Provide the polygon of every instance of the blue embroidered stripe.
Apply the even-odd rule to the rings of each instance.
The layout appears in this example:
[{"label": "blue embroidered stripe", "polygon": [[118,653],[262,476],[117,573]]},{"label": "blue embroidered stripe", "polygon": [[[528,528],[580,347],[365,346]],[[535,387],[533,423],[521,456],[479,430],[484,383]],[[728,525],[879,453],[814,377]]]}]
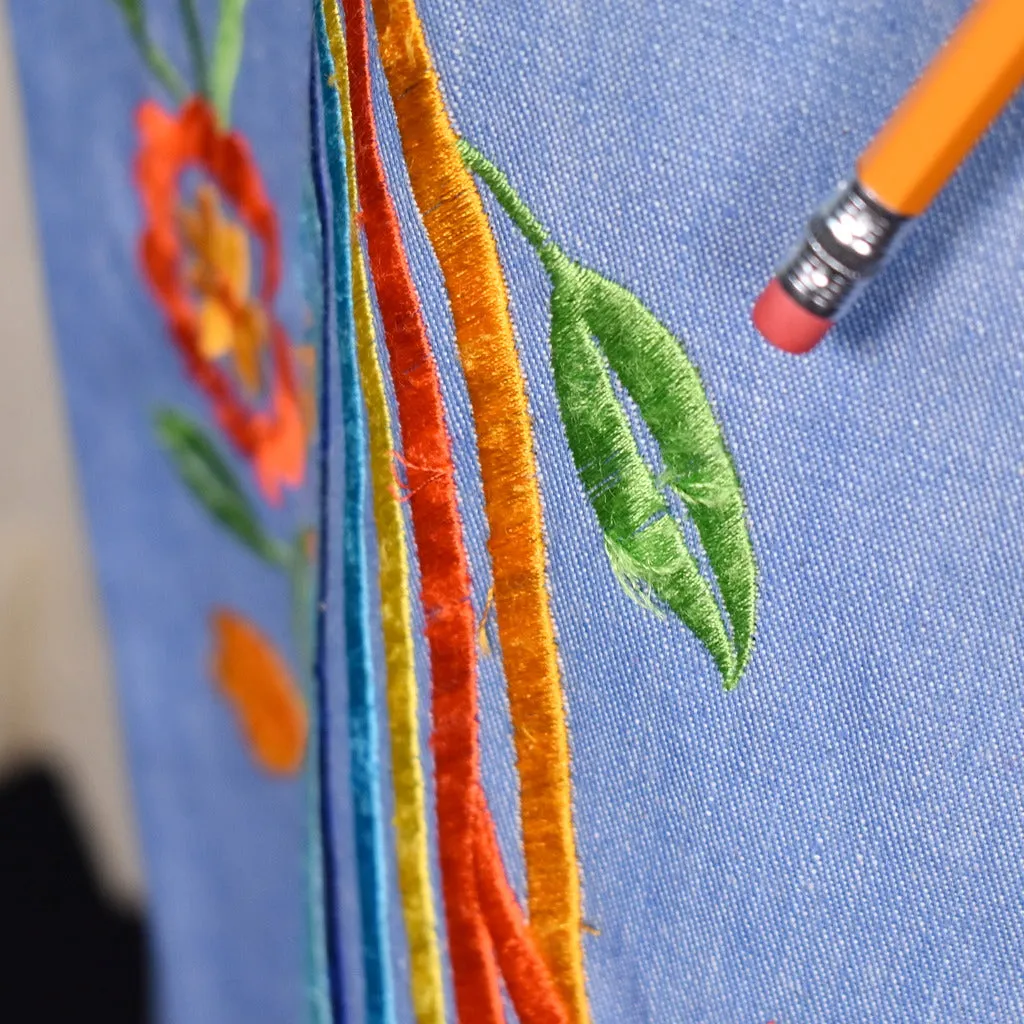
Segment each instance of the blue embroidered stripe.
[{"label": "blue embroidered stripe", "polygon": [[311,166],[321,247],[322,298],[318,401],[318,521],[315,617],[314,685],[316,698],[310,705],[316,722],[310,732],[309,764],[310,834],[307,854],[308,910],[311,946],[308,965],[312,975],[308,982],[310,1019],[317,1024],[323,1019],[323,1006],[315,995],[323,984],[321,972],[326,967],[328,1019],[340,1024],[346,1019],[337,916],[339,904],[337,859],[332,803],[330,798],[331,758],[327,674],[327,626],[326,617],[328,582],[330,465],[331,406],[329,380],[330,350],[334,333],[334,318],[330,303],[334,257],[332,233],[323,229],[331,214],[324,175],[322,146],[323,118],[319,86],[319,63],[314,39],[310,71],[310,130]]},{"label": "blue embroidered stripe", "polygon": [[[347,214],[331,218],[335,258],[334,274],[345,469],[343,521],[344,606],[348,676],[348,718],[364,972],[366,988],[366,1024],[392,1024],[394,1017],[388,932],[384,838],[381,802],[377,712],[369,637],[368,570],[363,524],[368,491],[365,416],[358,375],[355,330],[351,297],[351,273]],[[327,37],[322,3],[314,0],[326,153],[334,210],[347,209],[347,187],[340,104],[335,90],[328,87],[335,71]]]}]

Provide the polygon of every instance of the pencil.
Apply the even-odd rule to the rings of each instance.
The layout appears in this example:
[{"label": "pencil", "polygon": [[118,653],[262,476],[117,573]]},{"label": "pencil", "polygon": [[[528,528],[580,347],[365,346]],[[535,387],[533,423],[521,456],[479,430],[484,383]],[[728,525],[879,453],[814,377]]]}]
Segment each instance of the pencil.
[{"label": "pencil", "polygon": [[753,322],[763,336],[779,348],[798,355],[811,350],[850,306],[868,280],[876,274],[912,222],[929,206],[1024,80],[1024,0],[979,0],[857,161],[855,173],[811,219],[802,238],[753,307]]}]

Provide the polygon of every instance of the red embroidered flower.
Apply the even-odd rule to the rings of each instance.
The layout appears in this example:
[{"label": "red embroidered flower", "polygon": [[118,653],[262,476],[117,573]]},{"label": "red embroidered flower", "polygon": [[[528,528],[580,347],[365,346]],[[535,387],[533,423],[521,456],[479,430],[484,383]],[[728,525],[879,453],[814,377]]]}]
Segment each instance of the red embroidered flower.
[{"label": "red embroidered flower", "polygon": [[[134,168],[145,219],[140,245],[142,267],[191,377],[210,400],[218,423],[238,450],[251,461],[258,483],[270,501],[279,502],[282,486],[297,487],[302,481],[305,465],[305,435],[289,338],[272,313],[281,273],[281,254],[276,216],[245,140],[237,133],[220,130],[213,110],[200,98],[190,98],[175,115],[152,101],[143,102],[137,113],[140,146]],[[260,267],[257,293],[250,297],[250,238],[257,243]],[[183,199],[184,177],[190,172],[202,181],[191,209]],[[252,408],[239,393],[239,384],[248,393],[267,393],[262,407]],[[269,342],[271,372],[263,387],[262,347]],[[235,374],[229,374],[220,360],[229,353],[234,357]],[[220,197],[237,218],[237,223],[220,215]]]}]

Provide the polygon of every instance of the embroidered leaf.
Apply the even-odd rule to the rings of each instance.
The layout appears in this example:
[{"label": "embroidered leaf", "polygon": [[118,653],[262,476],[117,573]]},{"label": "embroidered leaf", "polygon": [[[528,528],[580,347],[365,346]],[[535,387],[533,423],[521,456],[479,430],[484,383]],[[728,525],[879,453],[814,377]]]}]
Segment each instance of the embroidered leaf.
[{"label": "embroidered leaf", "polygon": [[163,409],[158,412],[155,419],[156,430],[160,441],[169,454],[182,480],[216,520],[228,529],[235,537],[258,555],[275,564],[287,566],[290,562],[290,551],[265,533],[259,522],[257,514],[232,469],[213,441],[200,425],[174,409]]},{"label": "embroidered leaf", "polygon": [[210,617],[214,643],[210,670],[216,682],[233,706],[254,757],[267,771],[277,774],[295,774],[301,766],[308,735],[308,718],[303,697],[286,664],[268,639],[246,618],[230,610],[220,609]]},{"label": "embroidered leaf", "polygon": [[632,585],[628,591],[653,594],[670,608],[706,646],[727,682],[733,677],[734,656],[715,598],[690,551],[653,473],[640,454],[625,413],[614,392],[606,361],[596,346],[587,319],[585,272],[566,261],[565,272],[558,277],[552,296],[552,364],[562,418],[577,470],[606,538],[606,545],[617,554],[612,564],[628,564]]},{"label": "embroidered leaf", "polygon": [[676,338],[629,291],[587,269],[580,272],[586,297],[586,320],[603,349],[614,372],[633,399],[659,445],[667,471],[668,483],[683,501],[696,526],[730,620],[736,659],[732,677],[739,678],[750,656],[756,607],[756,570],[739,480],[698,374]]},{"label": "embroidered leaf", "polygon": [[233,92],[241,61],[244,33],[244,16],[247,0],[221,0],[219,18],[210,70],[210,96],[222,124],[226,127],[230,122],[230,113]]},{"label": "embroidered leaf", "polygon": [[[476,149],[462,139],[459,150],[466,165],[481,178],[539,256],[552,281],[552,361],[561,414],[576,467],[605,535],[605,544],[613,569],[629,595],[647,608],[656,599],[669,607],[699,638],[714,658],[728,690],[735,686],[750,657],[756,610],[756,570],[739,480],[697,372],[677,340],[638,299],[622,287],[571,261],[554,243],[503,174]],[[612,383],[612,370],[630,395],[659,446],[666,471],[658,479],[642,457]],[[693,520],[717,583],[732,637],[707,580],[703,577],[665,498],[665,486],[677,493]]]}]

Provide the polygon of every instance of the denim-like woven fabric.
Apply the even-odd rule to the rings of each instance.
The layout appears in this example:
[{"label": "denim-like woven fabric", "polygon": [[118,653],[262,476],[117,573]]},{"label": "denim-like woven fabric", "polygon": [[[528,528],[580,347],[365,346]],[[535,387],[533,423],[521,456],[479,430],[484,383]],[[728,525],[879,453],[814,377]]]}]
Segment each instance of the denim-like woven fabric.
[{"label": "denim-like woven fabric", "polygon": [[[565,443],[552,385],[547,338],[549,285],[534,255],[492,203],[534,419],[556,621],[570,715],[577,829],[583,876],[589,990],[596,1024],[844,1024],[863,1021],[1006,1022],[1024,1016],[1024,642],[1024,245],[1024,103],[1015,103],[866,299],[813,356],[798,361],[767,348],[749,325],[749,307],[810,210],[850,168],[858,151],[964,11],[968,0],[537,0],[418,0],[456,126],[502,168],[569,255],[630,288],[680,337],[699,367],[742,475],[761,574],[758,644],[739,691],[723,695],[708,657],[683,627],[636,607],[616,584]],[[147,86],[111,4],[80,5],[75,12],[13,1],[51,302],[115,652],[157,927],[164,1020],[192,1024],[300,1019],[302,788],[268,786],[252,774],[227,711],[208,698],[203,615],[212,602],[260,601],[261,619],[287,644],[285,597],[251,558],[221,540],[159,458],[145,425],[154,402],[193,402],[132,261],[139,216],[129,177],[132,108]],[[257,150],[293,254],[306,156],[307,5],[253,0],[236,117]],[[448,401],[479,611],[487,594],[486,529],[467,399],[439,274],[412,203],[382,76],[378,74],[380,131]],[[507,860],[522,895],[512,748],[499,662],[487,659],[480,672],[486,779]],[[360,1022],[354,871],[341,878],[347,989]],[[399,1020],[410,1022],[400,917],[393,914]],[[336,795],[347,786],[344,722],[336,723]],[[283,306],[290,327],[300,323],[295,282]],[[156,24],[171,25],[175,5],[152,0]],[[331,678],[343,680],[343,651],[334,637]],[[340,806],[338,849],[354,850]]]},{"label": "denim-like woven fabric", "polygon": [[[761,574],[758,644],[738,693],[723,695],[707,655],[674,620],[659,621],[627,600],[608,568],[600,534],[574,473],[555,405],[547,342],[549,285],[532,252],[492,204],[534,416],[558,634],[567,687],[586,920],[601,932],[584,936],[594,1020],[600,1024],[850,1024],[855,1021],[1010,1021],[1024,1015],[1024,715],[1021,629],[1024,619],[1024,105],[1018,100],[866,300],[814,355],[801,361],[770,350],[749,325],[749,307],[815,204],[829,192],[968,5],[966,0],[744,0],[740,2],[421,0],[419,5],[457,127],[503,169],[568,254],[634,290],[682,339],[700,368],[743,478]],[[449,328],[434,332],[452,417],[479,604],[487,590],[482,509],[468,410]],[[508,859],[517,864],[512,756],[499,671],[484,671],[485,768]],[[439,281],[409,197],[392,121],[381,104],[389,159],[431,324],[448,323]]]}]

